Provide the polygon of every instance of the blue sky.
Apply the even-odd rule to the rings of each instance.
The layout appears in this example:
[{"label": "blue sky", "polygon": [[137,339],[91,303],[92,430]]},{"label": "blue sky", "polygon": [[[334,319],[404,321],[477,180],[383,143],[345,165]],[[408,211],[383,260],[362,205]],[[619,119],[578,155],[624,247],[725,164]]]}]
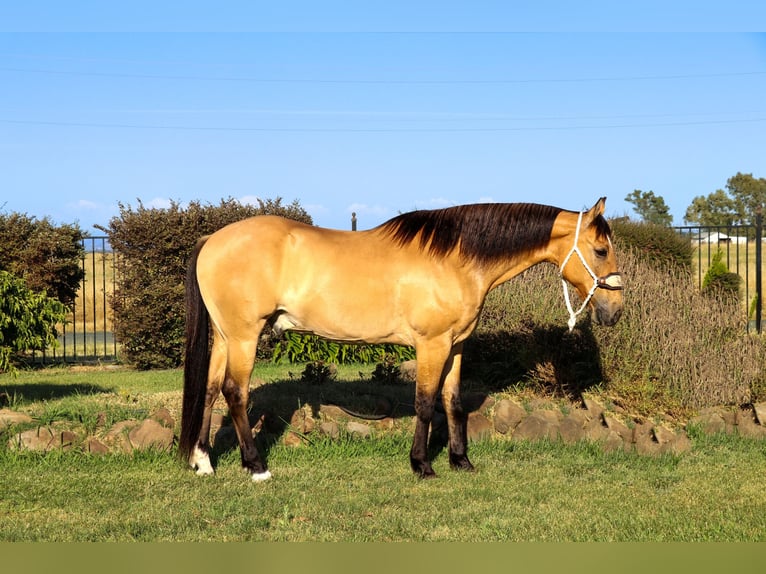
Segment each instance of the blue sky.
[{"label": "blue sky", "polygon": [[609,216],[633,213],[623,198],[637,188],[664,197],[678,225],[693,197],[713,192],[739,171],[766,178],[766,35],[741,32],[743,24],[760,21],[765,8],[682,9],[657,16],[630,6],[627,13],[603,6],[551,13],[551,1],[513,11],[514,2],[322,3],[221,3],[212,14],[193,8],[203,3],[164,3],[147,11],[117,12],[105,2],[44,3],[34,1],[0,9],[0,210],[77,223],[88,232],[119,212],[116,204],[163,206],[169,201],[271,198],[298,199],[319,225],[348,229],[352,210],[357,213],[360,228],[372,227],[402,211],[484,201],[533,201],[573,209],[588,207],[605,194]]}]

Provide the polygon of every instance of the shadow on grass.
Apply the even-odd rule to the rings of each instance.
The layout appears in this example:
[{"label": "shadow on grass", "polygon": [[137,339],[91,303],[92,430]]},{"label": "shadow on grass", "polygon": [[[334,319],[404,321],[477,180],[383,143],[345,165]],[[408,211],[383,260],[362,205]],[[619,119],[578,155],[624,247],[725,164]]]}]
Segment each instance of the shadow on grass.
[{"label": "shadow on grass", "polygon": [[60,399],[72,396],[79,396],[112,393],[113,389],[96,385],[76,383],[72,384],[63,384],[41,381],[32,383],[18,383],[8,382],[0,385],[0,393],[4,398],[0,400],[3,402],[7,401],[16,404],[24,404],[39,401],[47,401]]},{"label": "shadow on grass", "polygon": [[[604,380],[598,344],[586,320],[571,334],[566,327],[526,325],[517,332],[475,333],[465,344],[463,366],[462,403],[468,413],[478,410],[490,395],[521,384],[548,395],[564,397],[577,402],[582,392]],[[298,409],[308,405],[314,418],[318,420],[321,405],[339,406],[350,417],[372,420],[389,417],[395,420],[414,417],[414,383],[378,383],[371,381],[368,374],[361,372],[358,380],[344,381],[330,380],[315,384],[292,379],[271,382],[250,390],[250,426],[260,426],[256,441],[266,460],[270,451],[288,429],[292,415]],[[430,456],[434,457],[446,448],[448,437],[443,409],[439,398],[429,444]],[[214,464],[221,455],[238,447],[230,422],[226,419],[223,434],[216,437],[213,453]]]}]

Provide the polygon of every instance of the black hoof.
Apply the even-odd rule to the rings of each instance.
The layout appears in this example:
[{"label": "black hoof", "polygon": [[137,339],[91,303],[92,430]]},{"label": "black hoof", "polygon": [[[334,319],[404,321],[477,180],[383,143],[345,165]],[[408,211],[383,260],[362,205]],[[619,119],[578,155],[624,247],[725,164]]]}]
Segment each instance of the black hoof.
[{"label": "black hoof", "polygon": [[464,454],[463,456],[450,456],[450,467],[454,470],[458,470],[463,471],[472,472],[476,469],[469,460]]},{"label": "black hoof", "polygon": [[411,459],[411,466],[414,473],[420,477],[418,478],[425,479],[436,478],[436,474],[433,470],[430,463],[426,461],[418,461]]}]

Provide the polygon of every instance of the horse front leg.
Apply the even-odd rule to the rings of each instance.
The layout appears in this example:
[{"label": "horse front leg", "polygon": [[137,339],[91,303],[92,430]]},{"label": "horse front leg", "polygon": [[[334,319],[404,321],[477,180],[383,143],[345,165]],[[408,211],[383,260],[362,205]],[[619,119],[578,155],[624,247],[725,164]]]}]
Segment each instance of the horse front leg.
[{"label": "horse front leg", "polygon": [[428,456],[428,442],[430,426],[434,415],[436,397],[440,388],[446,359],[449,355],[449,347],[444,345],[430,344],[416,347],[417,365],[415,400],[416,421],[412,447],[410,453],[410,459],[412,470],[422,478],[431,478],[436,476]]},{"label": "horse front leg", "polygon": [[442,393],[443,404],[447,418],[449,435],[449,460],[451,468],[458,470],[475,470],[467,455],[467,415],[463,409],[460,397],[461,365],[463,344],[459,343],[452,350],[450,357],[446,363]]}]

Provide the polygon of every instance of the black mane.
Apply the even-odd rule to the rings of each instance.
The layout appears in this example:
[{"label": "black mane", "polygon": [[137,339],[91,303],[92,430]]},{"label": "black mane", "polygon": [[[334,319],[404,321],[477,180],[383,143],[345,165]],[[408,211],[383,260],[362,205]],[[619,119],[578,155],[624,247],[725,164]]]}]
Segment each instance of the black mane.
[{"label": "black mane", "polygon": [[[435,210],[423,210],[404,213],[382,224],[380,228],[400,245],[410,244],[419,236],[419,246],[433,256],[446,256],[458,247],[462,257],[484,263],[515,253],[528,252],[545,246],[549,241],[554,222],[562,209],[543,205],[524,203],[506,204],[471,204]],[[600,217],[603,221],[607,234],[609,229],[604,219]]]}]

